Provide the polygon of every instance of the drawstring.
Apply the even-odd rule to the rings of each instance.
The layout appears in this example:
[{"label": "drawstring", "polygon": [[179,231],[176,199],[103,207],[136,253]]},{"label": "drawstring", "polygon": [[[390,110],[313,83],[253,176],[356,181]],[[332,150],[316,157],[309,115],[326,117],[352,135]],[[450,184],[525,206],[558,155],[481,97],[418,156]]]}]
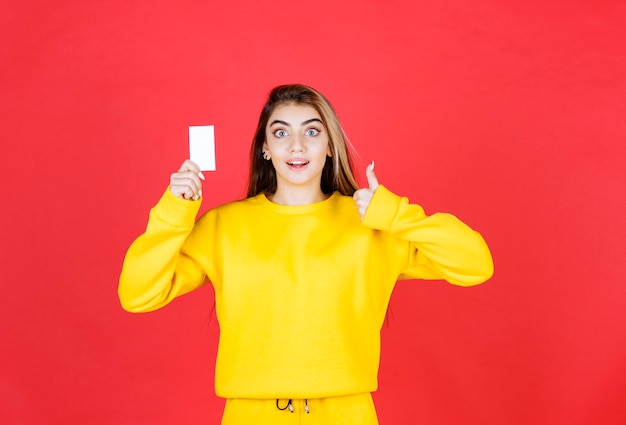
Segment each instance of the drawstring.
[{"label": "drawstring", "polygon": [[292,399],[289,399],[287,404],[285,407],[281,408],[279,405],[279,399],[276,399],[276,407],[280,410],[282,411],[288,409],[292,414],[294,411],[294,409],[292,403]]},{"label": "drawstring", "polygon": [[[288,409],[291,413],[294,413],[294,409],[292,401],[292,399],[288,399],[287,405],[281,408],[279,404],[279,399],[276,399],[276,406],[279,410],[283,411]],[[310,412],[308,404],[308,399],[305,399],[305,409],[304,409],[307,414],[311,413]]]}]

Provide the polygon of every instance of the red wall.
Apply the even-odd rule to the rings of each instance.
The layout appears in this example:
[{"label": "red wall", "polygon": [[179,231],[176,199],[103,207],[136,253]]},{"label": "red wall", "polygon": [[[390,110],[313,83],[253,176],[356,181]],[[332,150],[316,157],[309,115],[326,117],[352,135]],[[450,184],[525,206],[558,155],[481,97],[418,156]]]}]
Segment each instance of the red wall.
[{"label": "red wall", "polygon": [[430,211],[451,211],[482,232],[493,251],[497,274],[483,286],[465,289],[438,282],[401,282],[392,297],[390,321],[384,328],[379,390],[375,395],[381,424],[626,424],[626,287],[624,198],[626,138],[626,5],[618,1],[492,2],[481,0],[263,2],[47,1],[10,1],[0,5],[0,117],[2,136],[1,280],[0,337],[0,424],[18,424],[217,424],[223,402],[213,394],[213,367],[218,330],[209,286],[157,312],[136,316],[122,311],[116,297],[117,280],[126,248],[145,226],[148,212],[187,153],[187,126],[215,124],[218,169],[207,178],[204,209],[243,196],[248,148],[259,110],[269,89],[280,82],[303,82],[318,88],[332,100],[361,159],[360,168],[374,159],[380,181]]}]

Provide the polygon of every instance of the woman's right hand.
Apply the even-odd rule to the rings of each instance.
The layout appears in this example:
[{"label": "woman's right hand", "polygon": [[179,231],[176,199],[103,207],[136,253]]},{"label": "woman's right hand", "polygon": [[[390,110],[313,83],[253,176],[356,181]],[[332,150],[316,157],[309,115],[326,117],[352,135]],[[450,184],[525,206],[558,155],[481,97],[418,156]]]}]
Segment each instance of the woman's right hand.
[{"label": "woman's right hand", "polygon": [[187,158],[183,163],[178,171],[170,175],[170,190],[174,195],[183,199],[192,200],[197,201],[202,195],[202,184],[200,179],[204,180],[205,178],[197,165]]}]

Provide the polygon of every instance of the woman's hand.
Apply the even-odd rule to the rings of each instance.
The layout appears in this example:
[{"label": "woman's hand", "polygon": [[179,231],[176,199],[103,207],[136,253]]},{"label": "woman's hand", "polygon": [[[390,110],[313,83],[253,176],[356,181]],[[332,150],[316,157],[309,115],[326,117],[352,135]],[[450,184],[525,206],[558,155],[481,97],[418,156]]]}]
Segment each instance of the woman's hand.
[{"label": "woman's hand", "polygon": [[362,220],[374,194],[379,185],[377,178],[374,172],[374,161],[366,168],[366,175],[368,182],[369,187],[360,189],[356,191],[353,196],[357,208]]},{"label": "woman's hand", "polygon": [[200,179],[204,180],[205,178],[199,168],[195,163],[188,159],[184,161],[179,170],[171,175],[170,180],[170,191],[178,197],[189,200],[198,200],[202,195],[202,184]]}]

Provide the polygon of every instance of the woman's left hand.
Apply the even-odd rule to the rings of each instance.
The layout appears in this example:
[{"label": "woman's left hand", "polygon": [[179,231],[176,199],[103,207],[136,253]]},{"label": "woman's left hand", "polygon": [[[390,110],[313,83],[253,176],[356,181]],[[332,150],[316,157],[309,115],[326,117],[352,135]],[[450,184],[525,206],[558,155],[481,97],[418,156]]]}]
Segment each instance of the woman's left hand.
[{"label": "woman's left hand", "polygon": [[374,194],[379,185],[377,178],[374,172],[374,161],[367,167],[366,171],[366,175],[368,182],[369,187],[360,189],[356,191],[353,196],[357,208],[362,220]]}]

